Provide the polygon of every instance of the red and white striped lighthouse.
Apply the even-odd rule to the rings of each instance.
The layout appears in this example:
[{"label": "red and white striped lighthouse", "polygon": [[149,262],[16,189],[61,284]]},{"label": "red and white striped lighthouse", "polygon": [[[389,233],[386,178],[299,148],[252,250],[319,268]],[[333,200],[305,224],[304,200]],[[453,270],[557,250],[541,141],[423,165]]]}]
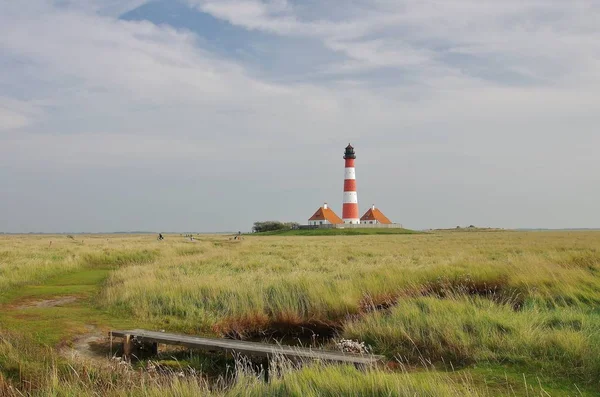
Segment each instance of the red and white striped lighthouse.
[{"label": "red and white striped lighthouse", "polygon": [[357,196],[355,173],[355,154],[354,149],[350,144],[346,147],[344,156],[345,162],[345,175],[344,186],[343,207],[342,216],[344,223],[351,224],[360,224],[360,219]]}]

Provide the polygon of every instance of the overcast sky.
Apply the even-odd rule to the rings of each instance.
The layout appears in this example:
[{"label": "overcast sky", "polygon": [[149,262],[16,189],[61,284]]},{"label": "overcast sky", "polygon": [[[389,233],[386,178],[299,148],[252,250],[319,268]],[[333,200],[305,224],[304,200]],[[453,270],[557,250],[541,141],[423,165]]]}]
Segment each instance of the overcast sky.
[{"label": "overcast sky", "polygon": [[390,219],[414,229],[468,225],[503,227],[600,227],[600,0],[268,0],[53,0],[0,0],[0,232],[221,231],[249,231],[254,221],[272,219],[304,222],[325,201],[341,216],[344,168],[343,149],[350,141],[356,149],[358,198],[361,214],[374,202]]}]

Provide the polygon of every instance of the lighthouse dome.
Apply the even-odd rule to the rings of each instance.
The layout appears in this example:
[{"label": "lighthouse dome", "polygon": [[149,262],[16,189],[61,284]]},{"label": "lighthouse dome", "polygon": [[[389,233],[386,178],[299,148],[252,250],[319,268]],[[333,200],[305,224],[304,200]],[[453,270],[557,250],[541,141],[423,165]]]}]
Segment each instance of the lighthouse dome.
[{"label": "lighthouse dome", "polygon": [[356,157],[355,152],[353,146],[349,143],[347,147],[345,148],[344,159],[355,159]]}]

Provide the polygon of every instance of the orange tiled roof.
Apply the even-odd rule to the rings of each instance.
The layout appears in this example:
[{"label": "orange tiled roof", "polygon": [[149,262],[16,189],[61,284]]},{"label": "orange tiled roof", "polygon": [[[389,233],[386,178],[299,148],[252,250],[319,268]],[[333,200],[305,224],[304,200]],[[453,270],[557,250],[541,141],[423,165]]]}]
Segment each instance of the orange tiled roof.
[{"label": "orange tiled roof", "polygon": [[392,224],[391,220],[388,219],[380,210],[376,208],[374,209],[370,208],[360,219],[362,221],[371,221],[371,220],[380,222],[382,224]]},{"label": "orange tiled roof", "polygon": [[326,220],[333,224],[342,224],[343,220],[337,216],[334,212],[334,211],[329,208],[326,209],[322,207],[320,207],[313,215],[309,220],[309,221],[313,221]]}]

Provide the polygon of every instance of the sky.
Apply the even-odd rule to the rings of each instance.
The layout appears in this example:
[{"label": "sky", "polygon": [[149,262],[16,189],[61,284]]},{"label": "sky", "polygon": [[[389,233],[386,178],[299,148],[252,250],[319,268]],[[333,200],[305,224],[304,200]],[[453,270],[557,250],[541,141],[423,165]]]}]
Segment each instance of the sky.
[{"label": "sky", "polygon": [[0,0],[0,232],[249,231],[256,220],[306,221],[325,201],[341,216],[344,167],[343,150],[350,141],[355,148],[358,198],[361,214],[374,204],[395,222],[414,229],[462,226],[560,228],[600,228],[600,0],[157,0]]}]

